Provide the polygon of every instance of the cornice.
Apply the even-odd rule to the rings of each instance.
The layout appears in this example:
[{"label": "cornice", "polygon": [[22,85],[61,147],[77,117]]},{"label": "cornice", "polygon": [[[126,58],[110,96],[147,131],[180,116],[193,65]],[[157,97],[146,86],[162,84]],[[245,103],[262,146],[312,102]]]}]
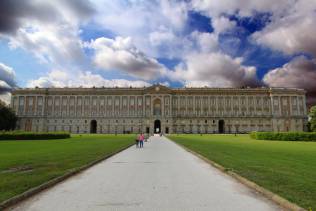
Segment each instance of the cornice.
[{"label": "cornice", "polygon": [[170,88],[160,85],[152,85],[154,86],[138,88],[132,87],[127,87],[122,88],[118,87],[110,88],[102,87],[84,88],[80,87],[76,88],[66,88],[68,87],[60,88],[19,88],[12,91],[12,95],[24,95],[28,94],[33,95],[134,95],[157,94],[186,95],[207,95],[211,94],[216,95],[257,95],[255,94],[265,95],[269,96],[286,94],[305,95],[306,91],[302,89],[290,88],[268,88],[264,87],[260,88],[211,88],[207,87],[199,88],[190,88],[186,87],[182,88]]}]

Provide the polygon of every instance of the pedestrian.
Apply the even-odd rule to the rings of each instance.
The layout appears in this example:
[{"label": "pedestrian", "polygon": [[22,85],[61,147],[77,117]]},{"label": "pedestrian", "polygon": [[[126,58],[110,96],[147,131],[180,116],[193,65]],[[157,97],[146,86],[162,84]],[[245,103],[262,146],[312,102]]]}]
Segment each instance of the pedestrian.
[{"label": "pedestrian", "polygon": [[145,134],[141,133],[139,139],[140,144],[140,148],[143,148],[144,139],[144,135]]},{"label": "pedestrian", "polygon": [[136,140],[136,148],[139,148],[139,141],[140,135],[137,136],[135,142]]}]

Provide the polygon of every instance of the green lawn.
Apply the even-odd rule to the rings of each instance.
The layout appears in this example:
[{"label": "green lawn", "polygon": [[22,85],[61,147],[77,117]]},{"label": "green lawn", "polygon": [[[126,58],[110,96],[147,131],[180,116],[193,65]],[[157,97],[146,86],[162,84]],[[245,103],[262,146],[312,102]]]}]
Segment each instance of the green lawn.
[{"label": "green lawn", "polygon": [[72,135],[72,138],[56,140],[28,141],[0,141],[0,202],[25,191],[31,188],[39,185],[51,179],[64,174],[79,167],[96,160],[121,149],[133,143],[135,135],[77,135]]},{"label": "green lawn", "polygon": [[316,142],[297,142],[252,140],[248,135],[216,135],[170,135],[169,138],[182,145],[235,172],[240,175],[281,196],[305,208],[311,208],[316,211]]}]

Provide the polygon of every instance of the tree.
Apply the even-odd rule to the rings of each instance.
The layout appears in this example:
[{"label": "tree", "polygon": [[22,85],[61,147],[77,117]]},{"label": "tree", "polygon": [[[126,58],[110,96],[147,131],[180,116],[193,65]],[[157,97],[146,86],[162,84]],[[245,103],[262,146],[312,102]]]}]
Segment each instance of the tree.
[{"label": "tree", "polygon": [[316,132],[316,106],[312,106],[310,109],[309,116],[310,120],[309,121],[310,125],[310,129],[312,132]]},{"label": "tree", "polygon": [[11,130],[15,129],[17,118],[14,111],[10,108],[5,105],[4,103],[0,103],[0,131],[3,130]]}]

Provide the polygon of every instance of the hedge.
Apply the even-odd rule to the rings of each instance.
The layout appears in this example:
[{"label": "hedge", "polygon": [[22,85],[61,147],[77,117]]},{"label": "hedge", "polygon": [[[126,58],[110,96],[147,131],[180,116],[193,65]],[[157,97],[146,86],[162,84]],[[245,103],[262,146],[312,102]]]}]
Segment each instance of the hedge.
[{"label": "hedge", "polygon": [[250,135],[251,138],[259,140],[270,140],[289,141],[315,141],[316,143],[316,132],[251,132]]},{"label": "hedge", "polygon": [[70,133],[64,132],[33,132],[15,131],[3,131],[5,132],[0,132],[0,140],[36,140],[55,139],[61,139],[70,138]]}]

